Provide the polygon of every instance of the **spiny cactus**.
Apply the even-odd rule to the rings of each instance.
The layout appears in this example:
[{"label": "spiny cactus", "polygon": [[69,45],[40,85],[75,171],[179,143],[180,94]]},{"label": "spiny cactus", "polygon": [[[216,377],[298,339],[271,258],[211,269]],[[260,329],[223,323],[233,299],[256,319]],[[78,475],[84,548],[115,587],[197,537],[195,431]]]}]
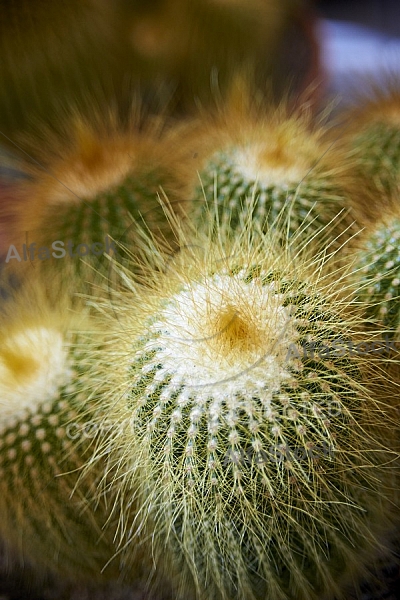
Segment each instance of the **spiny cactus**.
[{"label": "spiny cactus", "polygon": [[263,228],[276,223],[283,218],[290,224],[290,236],[299,231],[300,224],[309,226],[307,231],[311,234],[325,227],[335,218],[337,227],[331,231],[333,236],[340,235],[342,241],[351,236],[346,229],[354,220],[348,213],[348,201],[343,191],[341,178],[345,178],[347,165],[341,163],[337,153],[331,159],[332,147],[323,141],[324,129],[312,124],[306,114],[290,115],[285,106],[262,113],[245,105],[221,110],[219,121],[202,123],[206,133],[201,134],[196,128],[190,148],[199,155],[196,166],[198,171],[196,183],[194,167],[186,176],[191,182],[194,216],[199,222],[206,218],[210,209],[216,205],[220,221],[234,229],[240,228],[248,210],[252,211],[254,220],[258,221]]},{"label": "spiny cactus", "polygon": [[[143,290],[138,288],[112,305],[118,315],[112,359],[120,371],[119,386],[109,386],[107,418],[118,425],[98,447],[98,453],[113,457],[118,474],[113,482],[126,502],[134,498],[140,508],[138,530],[150,516],[157,563],[179,571],[181,578],[176,583],[178,596],[204,599],[279,600],[341,597],[341,583],[356,575],[384,544],[382,538],[391,522],[391,506],[397,499],[396,458],[393,423],[390,406],[379,400],[387,388],[384,370],[371,358],[348,352],[348,341],[368,341],[359,331],[360,319],[348,299],[350,282],[345,275],[322,276],[323,258],[308,259],[289,244],[283,251],[275,242],[279,234],[256,237],[253,227],[232,240],[221,230],[215,242],[202,235],[183,236],[181,252],[166,261],[154,247],[149,251],[149,262],[158,263],[158,274],[151,270]],[[122,539],[127,556],[135,539]]]},{"label": "spiny cactus", "polygon": [[400,172],[400,104],[399,106],[399,122],[385,122],[384,117],[380,120],[371,123],[367,126],[354,138],[354,152],[357,156],[357,161],[362,172],[387,187],[391,185],[398,186],[398,179]]},{"label": "spiny cactus", "polygon": [[399,248],[400,234],[400,217],[395,213],[383,218],[365,233],[358,253],[359,285],[358,298],[365,302],[366,318],[376,320],[382,323],[382,326],[388,329],[388,336],[393,337],[398,332],[400,323],[400,252]]},{"label": "spiny cactus", "polygon": [[[365,188],[372,185],[373,190],[386,194],[391,191],[399,189],[400,177],[400,94],[398,88],[389,83],[384,89],[376,87],[371,89],[369,93],[358,99],[356,105],[341,116],[342,126],[335,134],[343,141],[345,151],[354,165],[353,176],[354,186],[350,193],[354,196],[359,198],[364,207],[367,203],[362,201],[365,194]],[[375,201],[375,206],[380,207],[382,203]]]},{"label": "spiny cactus", "polygon": [[[45,295],[34,286],[20,291],[1,316],[0,373],[0,531],[11,557],[34,564],[38,575],[51,571],[75,579],[99,580],[103,578],[102,571],[116,552],[111,535],[104,535],[103,526],[108,517],[105,503],[92,503],[93,494],[104,475],[102,467],[96,464],[86,476],[82,477],[82,468],[90,459],[94,435],[91,408],[96,391],[89,385],[91,361],[91,340],[84,332],[89,322],[84,310],[80,315],[68,313],[68,300],[60,299],[58,311],[47,307]],[[105,570],[108,576],[116,576],[116,568]]]},{"label": "spiny cactus", "polygon": [[[19,272],[25,267],[36,267],[37,271],[54,269],[66,277],[73,276],[83,282],[94,279],[94,270],[103,273],[109,269],[109,262],[104,257],[104,253],[123,261],[125,246],[129,246],[128,252],[135,252],[135,220],[143,220],[153,232],[167,235],[168,225],[158,200],[158,194],[163,195],[162,184],[174,200],[171,179],[168,175],[168,157],[158,126],[142,126],[146,131],[139,133],[133,129],[122,132],[113,114],[103,124],[95,114],[91,123],[78,116],[70,123],[72,131],[65,141],[55,137],[47,141],[46,150],[39,154],[38,165],[26,169],[34,178],[21,183],[19,194],[21,198],[14,245],[9,247],[5,261],[10,267]],[[179,202],[173,204],[178,211]]]}]

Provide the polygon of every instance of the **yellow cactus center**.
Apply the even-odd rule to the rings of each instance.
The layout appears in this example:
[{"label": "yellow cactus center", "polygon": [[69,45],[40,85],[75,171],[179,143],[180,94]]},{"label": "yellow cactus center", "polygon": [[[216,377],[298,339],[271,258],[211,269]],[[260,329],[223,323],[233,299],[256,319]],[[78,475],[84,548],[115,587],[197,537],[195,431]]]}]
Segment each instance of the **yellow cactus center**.
[{"label": "yellow cactus center", "polygon": [[9,349],[5,348],[0,354],[3,364],[10,374],[12,373],[14,377],[18,382],[33,377],[40,367],[38,360],[28,355],[20,355],[17,349]]},{"label": "yellow cactus center", "polygon": [[[154,361],[164,366],[157,373],[156,378],[163,378],[165,371],[173,375],[169,386],[180,385],[184,380],[186,388],[213,387],[213,394],[227,394],[228,381],[235,379],[238,390],[248,390],[267,378],[271,381],[271,389],[279,389],[282,381],[290,377],[286,360],[290,344],[297,341],[298,335],[290,306],[283,306],[283,296],[276,291],[273,283],[263,285],[258,277],[249,282],[244,281],[245,272],[236,275],[222,274],[212,276],[201,283],[194,284],[181,291],[165,309],[152,327],[158,336],[146,345],[145,351],[157,347]],[[210,390],[204,389],[205,398]]]},{"label": "yellow cactus center", "polygon": [[27,327],[26,329],[10,335],[3,341],[0,351],[0,422],[26,409],[34,410],[37,405],[50,399],[56,394],[60,380],[64,377],[67,370],[66,365],[66,352],[63,346],[63,340],[60,332],[50,328],[40,327]]}]

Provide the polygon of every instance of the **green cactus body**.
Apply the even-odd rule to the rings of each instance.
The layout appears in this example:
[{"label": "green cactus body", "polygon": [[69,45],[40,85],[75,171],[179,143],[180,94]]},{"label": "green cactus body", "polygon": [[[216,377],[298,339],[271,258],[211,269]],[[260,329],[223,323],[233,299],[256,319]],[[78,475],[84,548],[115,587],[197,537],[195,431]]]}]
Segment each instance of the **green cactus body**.
[{"label": "green cactus body", "polygon": [[100,502],[95,508],[90,500],[103,474],[99,467],[83,478],[82,467],[87,461],[94,435],[90,419],[90,396],[85,392],[88,376],[88,355],[74,337],[56,326],[39,320],[24,327],[18,326],[7,336],[3,329],[0,356],[1,381],[0,420],[0,531],[11,555],[19,561],[26,559],[40,572],[54,571],[68,577],[100,580],[102,569],[114,553],[113,541],[101,531],[106,518],[104,508]]},{"label": "green cactus body", "polygon": [[[289,227],[285,234],[291,236],[305,229],[311,234],[329,224],[341,211],[345,214],[346,202],[336,183],[328,176],[316,173],[311,162],[308,169],[301,172],[294,166],[290,166],[277,172],[272,168],[268,174],[268,165],[258,173],[254,167],[246,168],[248,160],[245,149],[239,147],[215,153],[199,173],[201,182],[194,195],[196,221],[208,220],[208,215],[215,205],[222,225],[228,224],[232,229],[239,229],[251,210],[253,220],[265,230],[268,226],[283,222],[288,219]],[[341,227],[345,230],[345,225],[341,221]],[[343,216],[337,220],[343,221]]]},{"label": "green cactus body", "polygon": [[[36,242],[36,246],[33,250],[33,264],[46,268],[49,263],[62,273],[69,274],[81,279],[94,278],[94,270],[99,272],[102,276],[110,270],[110,262],[104,257],[104,253],[122,264],[129,254],[135,251],[136,230],[135,222],[144,220],[149,228],[156,233],[166,229],[166,221],[161,207],[157,200],[158,186],[161,180],[155,173],[139,176],[133,173],[126,176],[124,180],[113,187],[98,194],[93,198],[84,198],[77,204],[51,204],[43,217],[40,230],[28,234],[25,253],[30,261],[29,246],[31,242]],[[54,241],[59,242],[52,247]]]},{"label": "green cactus body", "polygon": [[400,321],[400,252],[399,248],[400,232],[400,219],[395,217],[393,219],[379,223],[368,235],[359,254],[359,262],[361,291],[357,294],[360,300],[366,303],[366,318],[377,320],[387,329],[389,337],[394,337],[399,329]]},{"label": "green cactus body", "polygon": [[[126,431],[108,441],[120,470],[119,484],[125,498],[134,497],[144,505],[140,513],[151,515],[151,533],[160,565],[170,560],[171,570],[178,569],[182,579],[177,583],[178,595],[205,599],[278,600],[340,596],[340,581],[353,576],[377,550],[390,512],[395,468],[386,468],[391,437],[388,415],[384,416],[364,385],[365,359],[348,355],[344,341],[352,337],[352,327],[337,302],[308,280],[298,278],[303,269],[266,267],[272,256],[264,246],[246,264],[228,251],[202,274],[181,256],[184,278],[174,286],[171,268],[157,287],[168,291],[148,315],[130,353],[127,380],[120,401],[109,405],[115,419],[130,423]],[[140,318],[140,303],[134,305],[136,332]],[[238,241],[235,249],[245,253]],[[125,322],[124,332],[133,331]]]},{"label": "green cactus body", "polygon": [[399,188],[400,168],[400,126],[394,122],[376,120],[362,127],[362,129],[351,139],[352,151],[352,158],[355,159],[355,165],[362,176],[370,179],[376,183],[379,188],[388,191]]},{"label": "green cactus body", "polygon": [[44,285],[49,286],[52,276],[66,279],[73,278],[77,288],[84,292],[86,287],[103,281],[111,272],[109,257],[122,264],[139,250],[138,225],[146,227],[157,237],[168,237],[170,226],[161,205],[160,198],[165,190],[175,210],[179,213],[181,196],[174,181],[170,148],[172,133],[162,136],[154,124],[142,125],[143,131],[137,128],[119,125],[116,117],[94,115],[92,122],[79,115],[70,121],[65,142],[57,135],[44,131],[48,149],[35,151],[43,168],[26,166],[27,178],[21,182],[18,192],[20,199],[15,220],[14,243],[7,251],[5,261],[11,270],[23,273],[23,266],[40,274]]}]

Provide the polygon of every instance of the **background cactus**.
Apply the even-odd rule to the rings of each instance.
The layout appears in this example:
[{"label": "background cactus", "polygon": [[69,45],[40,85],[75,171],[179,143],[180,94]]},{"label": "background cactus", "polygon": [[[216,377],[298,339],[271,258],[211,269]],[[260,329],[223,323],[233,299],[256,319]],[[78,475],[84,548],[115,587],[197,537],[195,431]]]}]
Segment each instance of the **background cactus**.
[{"label": "background cactus", "polygon": [[400,323],[400,255],[399,251],[400,229],[400,219],[396,210],[390,214],[386,214],[371,228],[367,230],[360,241],[360,249],[358,253],[359,283],[358,297],[365,303],[366,318],[374,320],[381,323],[383,327],[387,329],[390,337],[396,336]]},{"label": "background cactus", "polygon": [[[143,293],[138,288],[114,307],[121,319],[115,330],[116,341],[111,356],[121,372],[117,395],[110,387],[107,417],[121,426],[97,449],[113,459],[119,475],[114,481],[124,499],[133,498],[142,506],[139,517],[144,525],[149,514],[157,562],[182,571],[176,592],[186,598],[299,599],[340,596],[342,582],[357,575],[384,545],[382,537],[391,525],[391,506],[397,495],[393,410],[382,399],[389,386],[383,368],[371,356],[347,355],[347,340],[368,341],[360,331],[361,320],[342,292],[352,287],[347,276],[336,273],[337,282],[317,274],[324,263],[320,256],[310,261],[289,245],[282,251],[276,243],[278,234],[257,238],[253,228],[231,242],[220,229],[217,243],[199,235],[182,239],[182,251],[149,276]],[[162,256],[152,247],[150,261]]]},{"label": "background cactus", "polygon": [[142,124],[143,131],[138,133],[138,121],[131,127],[119,126],[115,115],[108,115],[103,123],[99,114],[90,122],[78,116],[70,122],[71,131],[66,140],[48,133],[45,150],[35,166],[26,165],[26,172],[32,176],[27,180],[21,181],[18,192],[21,200],[14,230],[14,244],[9,246],[5,261],[13,270],[21,273],[33,267],[39,272],[45,270],[44,281],[51,280],[51,272],[75,278],[77,289],[83,290],[84,282],[96,280],[96,270],[104,277],[109,271],[109,261],[103,257],[105,253],[122,262],[127,253],[135,251],[135,220],[143,220],[155,235],[168,235],[169,226],[157,197],[168,192],[176,210],[179,211],[179,200],[176,196],[169,168],[173,134],[164,136],[170,141],[161,140],[163,126],[158,122]]},{"label": "background cactus", "polygon": [[337,152],[333,152],[332,143],[324,141],[325,130],[321,125],[311,124],[310,115],[306,112],[294,114],[283,104],[277,109],[261,110],[246,98],[248,94],[243,90],[238,101],[233,90],[230,103],[221,110],[217,119],[205,118],[203,122],[195,126],[192,139],[188,136],[188,153],[197,155],[187,168],[183,170],[182,179],[188,181],[195,217],[199,223],[206,219],[211,208],[215,208],[223,225],[228,224],[233,230],[243,226],[243,218],[251,208],[254,218],[263,228],[283,220],[290,226],[289,234],[299,233],[300,225],[311,234],[322,229],[334,219],[336,227],[329,229],[333,239],[337,234],[342,242],[350,237],[350,226],[355,218],[349,213],[349,203],[343,188],[343,182],[348,176],[349,166]]},{"label": "background cactus", "polygon": [[[303,33],[300,19],[309,8],[303,0],[262,1],[258,0],[226,2],[215,0],[162,0],[153,5],[143,4],[135,13],[127,14],[126,22],[130,25],[129,38],[138,56],[144,61],[147,76],[155,68],[160,78],[176,84],[175,101],[181,109],[193,111],[194,105],[213,106],[225,93],[235,74],[241,69],[253,73],[258,85],[263,89],[273,81],[275,92],[281,89],[288,66],[288,60],[283,51],[291,25],[295,24],[301,38]],[[291,73],[291,85],[297,91],[306,71],[315,65],[297,64],[301,75]],[[277,49],[273,60],[271,56],[272,48]]]},{"label": "background cactus", "polygon": [[398,182],[400,171],[400,103],[399,106],[399,122],[393,121],[389,119],[385,122],[385,116],[381,114],[380,119],[376,115],[376,120],[365,126],[355,138],[353,142],[354,153],[357,157],[357,161],[361,172],[369,177],[382,186],[387,189],[391,186],[398,187]]},{"label": "background cactus", "polygon": [[351,183],[348,193],[362,208],[367,215],[372,212],[372,221],[377,215],[378,219],[386,196],[399,190],[400,182],[400,95],[397,85],[389,84],[385,87],[369,85],[369,92],[359,96],[354,106],[340,115],[340,126],[332,132],[336,140],[340,140],[342,151],[353,163]]},{"label": "background cactus", "polygon": [[[118,577],[118,560],[102,572],[116,552],[112,537],[113,523],[109,517],[106,502],[93,503],[93,496],[104,475],[104,466],[97,464],[83,476],[82,467],[90,460],[95,434],[91,410],[97,392],[88,383],[92,365],[91,352],[96,344],[84,332],[90,325],[85,309],[79,315],[68,312],[68,300],[61,297],[57,311],[48,307],[44,293],[36,286],[20,290],[1,317],[0,384],[0,531],[7,544],[7,553],[21,563],[26,560],[35,567],[37,573],[54,572],[73,579],[99,581],[106,577]],[[136,569],[138,578],[145,562],[143,558]],[[104,535],[103,526],[107,519],[111,529]]]},{"label": "background cactus", "polygon": [[[190,0],[156,0],[150,4],[139,0],[116,0],[111,4],[106,0],[73,0],[66,6],[56,6],[48,0],[38,0],[34,8],[28,0],[16,0],[3,6],[3,19],[0,25],[0,75],[3,85],[0,95],[0,129],[7,135],[1,140],[15,149],[16,132],[26,132],[38,120],[53,124],[64,118],[63,111],[74,105],[90,117],[94,105],[117,106],[120,113],[126,116],[132,95],[140,95],[148,107],[159,113],[159,94],[170,100],[175,116],[195,111],[200,99],[202,106],[214,104],[216,97],[216,73],[218,73],[218,98],[239,68],[253,71],[262,88],[272,79],[278,93],[289,79],[295,96],[305,86],[316,67],[316,57],[306,61],[285,53],[288,38],[295,50],[312,52],[313,40],[304,20],[312,12],[306,0],[255,0],[227,2]],[[67,38],[63,35],[66,27],[69,33]]]}]

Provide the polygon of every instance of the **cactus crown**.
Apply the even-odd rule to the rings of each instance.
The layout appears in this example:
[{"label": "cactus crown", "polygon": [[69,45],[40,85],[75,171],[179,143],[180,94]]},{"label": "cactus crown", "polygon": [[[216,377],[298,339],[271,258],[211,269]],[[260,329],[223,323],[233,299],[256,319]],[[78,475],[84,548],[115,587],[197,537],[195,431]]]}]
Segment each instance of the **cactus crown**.
[{"label": "cactus crown", "polygon": [[65,374],[67,361],[61,333],[57,330],[41,326],[23,327],[12,335],[4,338],[0,355],[1,385],[1,412],[3,419],[6,415],[13,416],[21,410],[32,408],[34,412],[36,403],[45,402],[53,398],[60,381],[65,378]]},{"label": "cactus crown", "polygon": [[[149,210],[148,206],[139,204],[144,196],[148,201],[154,193],[153,209],[156,204],[156,195],[160,181],[164,183],[171,155],[168,142],[163,138],[165,123],[162,119],[145,118],[139,105],[133,107],[130,122],[122,124],[114,112],[95,111],[91,119],[85,118],[78,112],[74,113],[64,126],[63,131],[57,133],[45,128],[40,134],[43,139],[43,146],[38,148],[38,144],[28,139],[22,142],[30,154],[36,157],[34,165],[26,164],[24,169],[31,178],[22,185],[21,193],[29,196],[30,203],[26,203],[18,215],[21,231],[36,231],[49,224],[53,230],[58,222],[60,212],[70,209],[67,220],[70,227],[69,234],[81,233],[78,223],[80,218],[90,212],[95,213],[91,227],[95,230],[101,228],[101,222],[113,227],[118,226],[124,231],[127,225],[129,211]],[[111,195],[115,205],[109,200]]]},{"label": "cactus crown", "polygon": [[28,279],[20,289],[10,290],[10,297],[4,302],[0,316],[1,332],[0,366],[1,382],[0,419],[3,423],[11,415],[17,416],[28,411],[35,412],[40,404],[53,400],[60,386],[65,385],[71,377],[70,360],[68,356],[68,349],[72,341],[71,327],[78,327],[84,317],[78,317],[70,312],[70,303],[68,297],[58,298],[58,309],[52,307],[45,293],[36,282]]}]

